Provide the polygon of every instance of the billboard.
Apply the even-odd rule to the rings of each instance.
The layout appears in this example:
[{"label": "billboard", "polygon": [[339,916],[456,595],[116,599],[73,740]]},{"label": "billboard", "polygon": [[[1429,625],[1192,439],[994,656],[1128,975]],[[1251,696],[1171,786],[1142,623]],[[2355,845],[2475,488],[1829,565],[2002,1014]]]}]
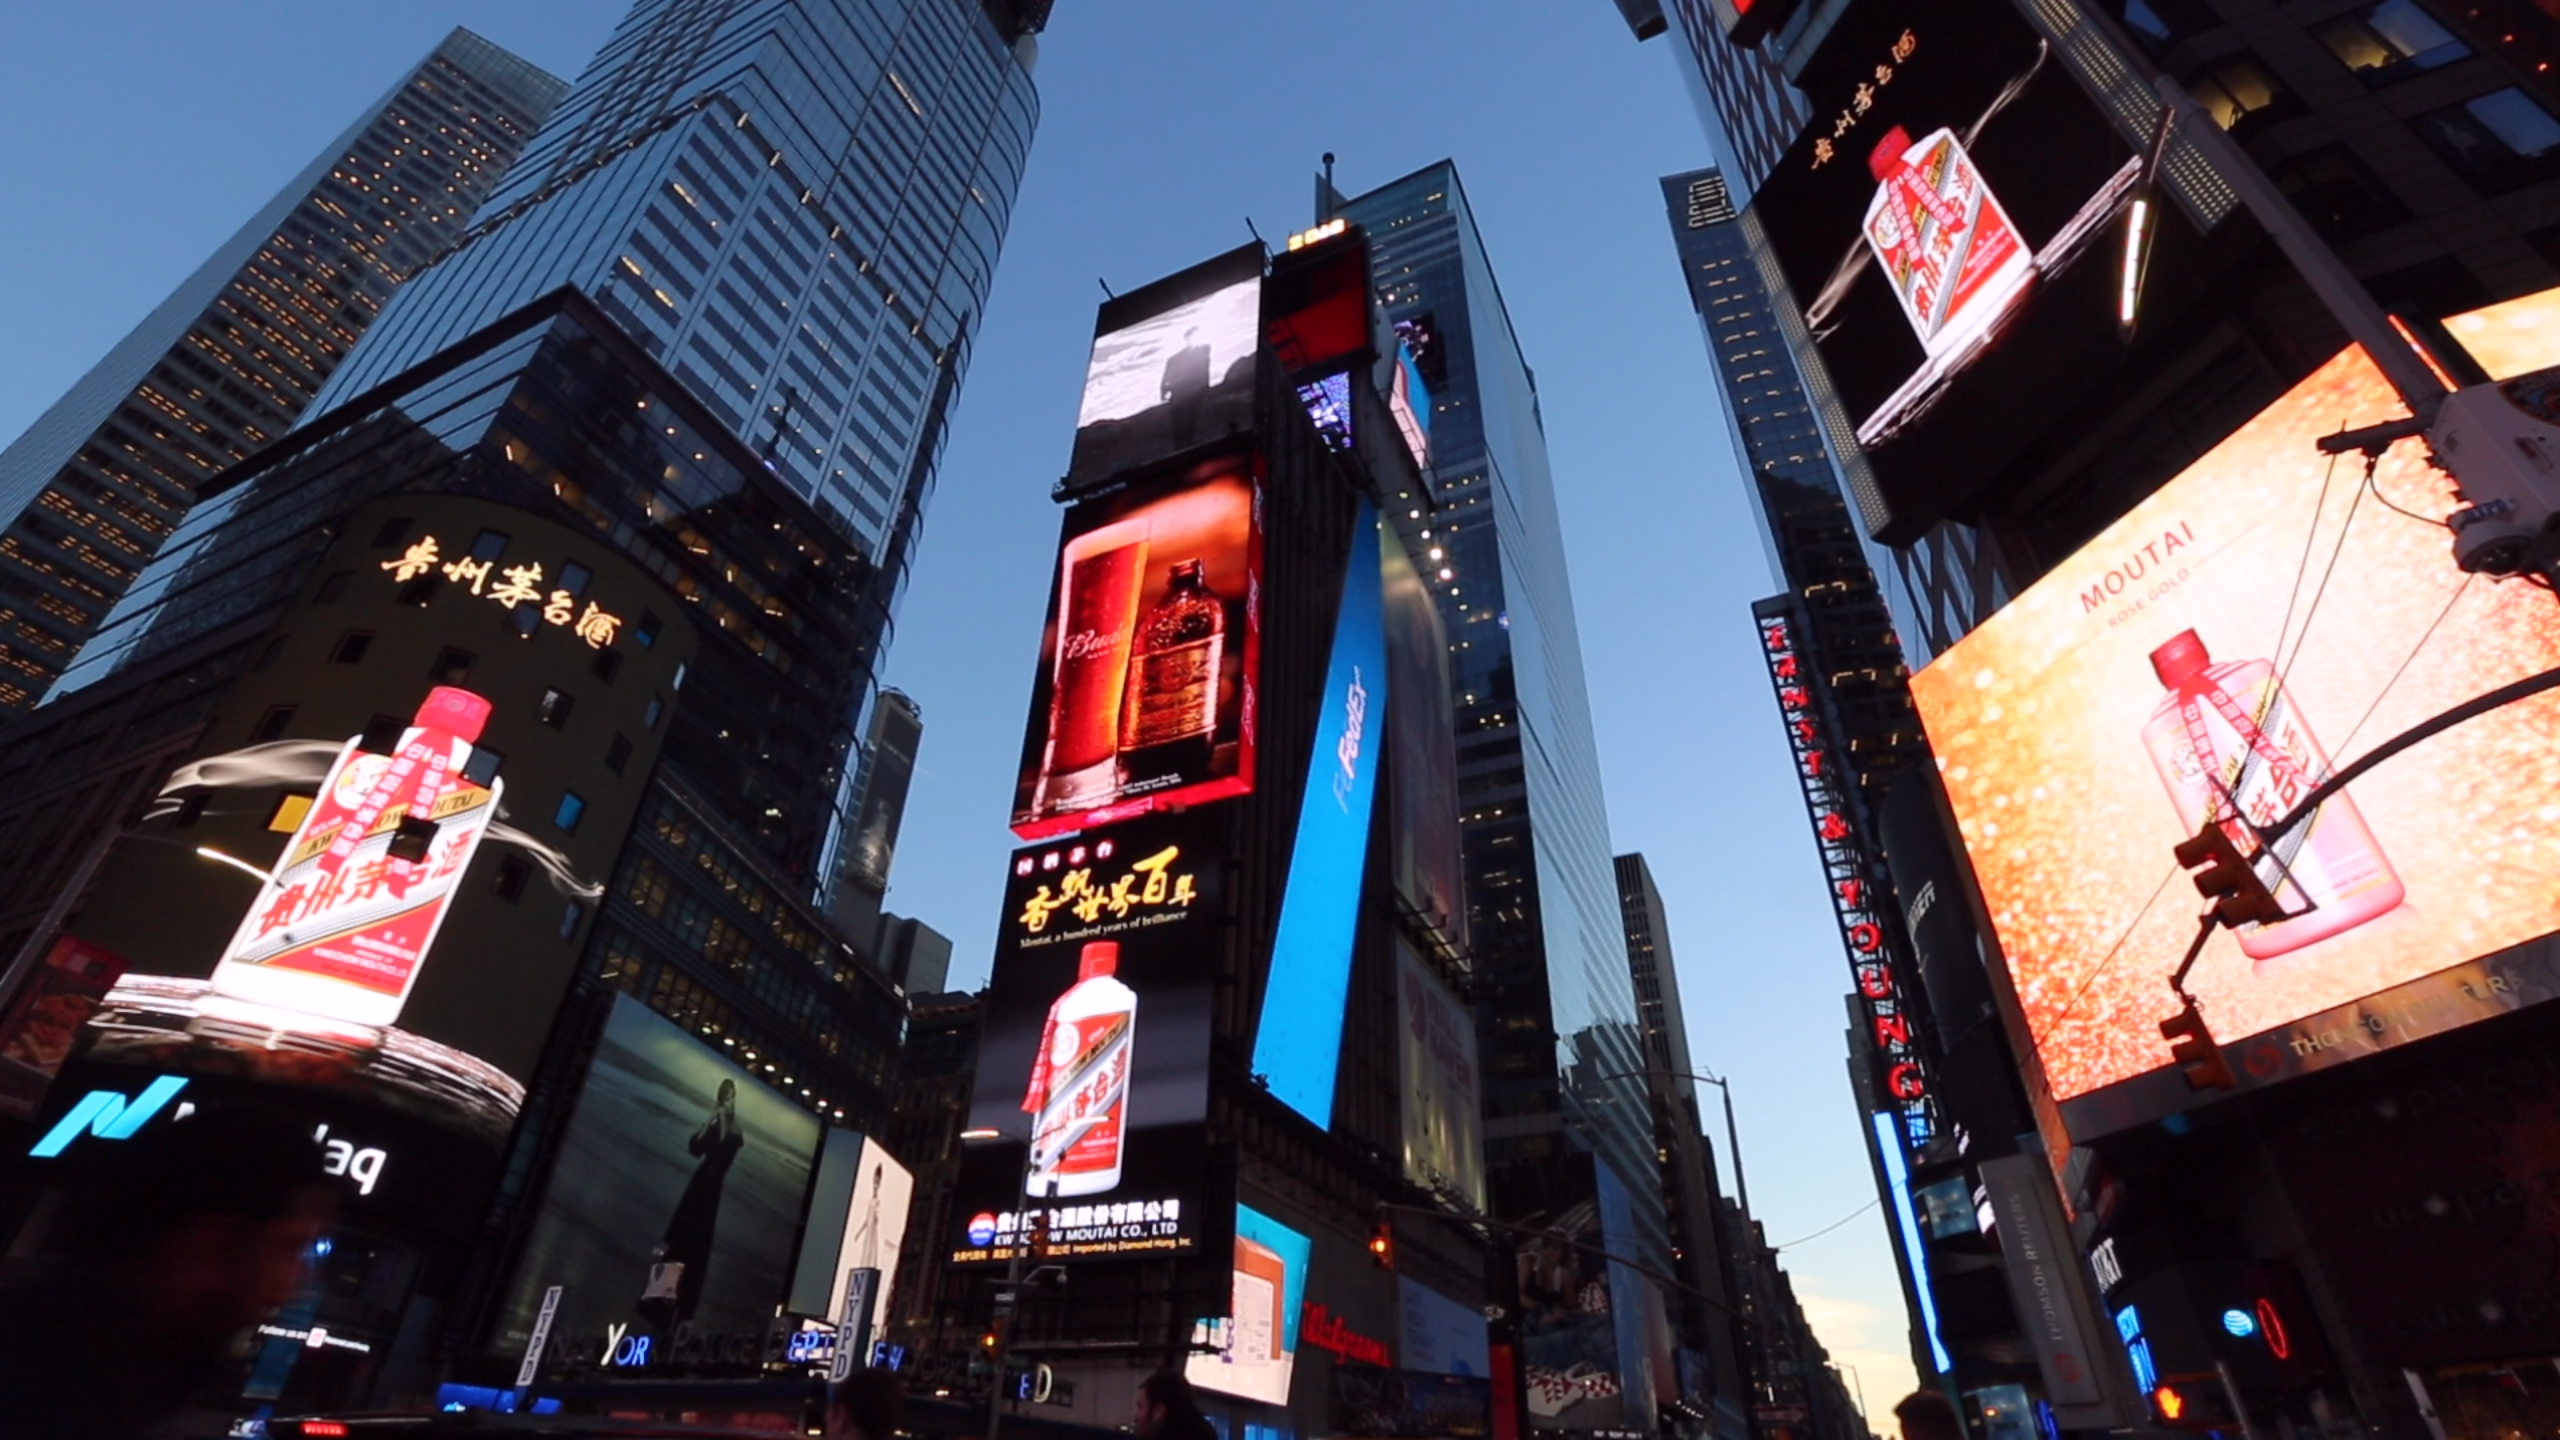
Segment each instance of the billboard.
[{"label": "billboard", "polygon": [[1251,428],[1261,328],[1262,247],[1255,243],[1102,305],[1084,384],[1066,486],[1077,490]]},{"label": "billboard", "polygon": [[1027,841],[1086,829],[1157,811],[1248,793],[1252,787],[1260,613],[1260,495],[1253,459],[1239,456],[1206,463],[1178,480],[1079,504],[1066,512],[1017,785],[1012,829]]},{"label": "billboard", "polygon": [[517,1267],[490,1349],[511,1356],[522,1354],[549,1286],[566,1286],[544,1357],[550,1367],[665,1370],[761,1363],[763,1338],[784,1296],[822,1126],[815,1116],[628,995],[616,996]]},{"label": "billboard", "polygon": [[1193,1337],[1194,1352],[1185,1361],[1185,1375],[1193,1386],[1275,1406],[1287,1406],[1297,1350],[1312,1248],[1310,1237],[1240,1203],[1236,1208],[1230,1315],[1201,1322]]},{"label": "billboard", "polygon": [[1484,1311],[1449,1298],[1407,1276],[1398,1277],[1398,1293],[1402,1327],[1401,1361],[1403,1370],[1466,1377],[1490,1376],[1489,1324]]},{"label": "billboard", "polygon": [[1441,1194],[1461,1198],[1479,1212],[1486,1206],[1482,1135],[1482,1104],[1473,1013],[1444,981],[1400,942],[1397,955],[1400,1076],[1402,1081],[1403,1166],[1406,1177]]},{"label": "billboard", "polygon": [[828,1129],[819,1159],[786,1308],[791,1312],[833,1322],[843,1315],[850,1273],[872,1271],[867,1307],[854,1320],[865,1327],[876,1317],[889,1314],[893,1286],[915,1188],[914,1176],[876,1139],[851,1130]]},{"label": "billboard", "polygon": [[1025,1242],[1043,1261],[1189,1251],[1201,1240],[1212,994],[1222,930],[1220,883],[1227,814],[1222,807],[1128,823],[1100,837],[1060,841],[1014,852],[989,988],[968,1128],[1003,1137],[970,1146],[963,1157],[955,1205],[964,1223],[949,1258],[958,1263],[1008,1260]]},{"label": "billboard", "polygon": [[1365,866],[1380,742],[1378,715],[1389,703],[1382,616],[1380,519],[1374,505],[1363,499],[1351,529],[1351,543],[1320,707],[1256,1036],[1252,1070],[1267,1078],[1269,1093],[1321,1127],[1330,1127],[1358,904]]},{"label": "billboard", "polygon": [[127,965],[120,956],[65,934],[54,939],[40,963],[0,1011],[0,1117],[27,1119],[44,1102],[48,1088],[70,1055],[83,1024],[92,1016]]},{"label": "billboard", "polygon": [[[2141,162],[2030,25],[2003,0],[1917,0],[1893,6],[1852,6],[1825,41],[1815,69],[1802,78],[1816,117],[1757,192],[1752,206],[1894,518],[1879,538],[1903,544],[1965,497],[1964,477],[1986,478],[2121,363],[2110,223],[2133,191]],[[2159,314],[2187,284],[2186,222],[2165,213],[2146,314]],[[1951,474],[1943,456],[1967,457]]]},{"label": "billboard", "polygon": [[[2198,904],[2170,849],[2236,804],[2263,825],[2339,766],[2453,705],[2560,663],[2560,609],[2543,589],[2465,577],[2453,565],[2441,516],[2454,508],[2449,482],[2411,441],[2384,454],[2368,485],[2314,451],[2315,436],[2404,414],[2388,384],[2359,350],[2329,362],[1914,677],[1911,685],[2043,1074],[2074,1136],[2088,1136],[2192,1103],[2157,1025],[2179,1007],[2166,982],[2197,931]],[[2541,953],[2507,953],[2560,927],[2560,754],[2550,743],[2560,701],[2547,695],[2495,711],[2422,742],[2356,780],[2261,863],[2291,919],[2212,935],[2187,981],[2245,1087],[2268,1084],[2514,1008],[2550,992]]]},{"label": "billboard", "polygon": [[1456,950],[1466,949],[1467,935],[1455,746],[1449,718],[1456,712],[1448,668],[1449,642],[1430,590],[1402,542],[1390,537],[1382,545],[1383,622],[1387,633],[1387,664],[1394,701],[1386,707],[1386,722],[1393,759],[1390,769],[1391,838],[1394,884],[1412,910],[1430,921]]}]

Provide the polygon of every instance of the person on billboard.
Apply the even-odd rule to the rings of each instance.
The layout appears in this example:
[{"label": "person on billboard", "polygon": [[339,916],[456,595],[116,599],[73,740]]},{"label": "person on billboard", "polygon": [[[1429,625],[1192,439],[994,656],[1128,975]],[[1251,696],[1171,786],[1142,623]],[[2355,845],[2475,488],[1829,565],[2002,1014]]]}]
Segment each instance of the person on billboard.
[{"label": "person on billboard", "polygon": [[66,1174],[41,1203],[19,1243],[33,1251],[0,1286],[0,1432],[16,1440],[134,1440],[176,1429],[209,1434],[193,1411],[226,1398],[213,1390],[241,1334],[266,1319],[305,1283],[314,1247],[330,1218],[333,1198],[310,1122],[254,1106],[209,1104],[184,1118],[158,1121],[116,1144],[85,1142],[66,1156]]},{"label": "person on billboard", "polygon": [[1184,330],[1184,347],[1174,352],[1166,363],[1160,387],[1160,399],[1168,405],[1169,435],[1175,449],[1187,448],[1195,439],[1198,423],[1210,385],[1211,354],[1208,345],[1197,343],[1197,327]]},{"label": "person on billboard", "polygon": [[721,1079],[711,1115],[688,1141],[688,1151],[698,1159],[694,1170],[655,1252],[639,1310],[667,1332],[693,1317],[699,1306],[716,1234],[717,1219],[727,1174],[747,1142],[736,1112],[737,1085],[733,1079]]},{"label": "person on billboard", "polygon": [[1191,1383],[1180,1372],[1164,1370],[1153,1373],[1141,1382],[1134,1404],[1132,1427],[1138,1440],[1216,1440],[1217,1430],[1201,1410]]}]

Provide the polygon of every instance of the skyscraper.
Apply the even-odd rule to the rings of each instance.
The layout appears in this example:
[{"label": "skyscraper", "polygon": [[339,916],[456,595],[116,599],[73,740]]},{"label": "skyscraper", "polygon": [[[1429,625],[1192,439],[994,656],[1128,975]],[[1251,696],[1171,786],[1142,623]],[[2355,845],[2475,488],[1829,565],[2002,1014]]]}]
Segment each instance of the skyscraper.
[{"label": "skyscraper", "polygon": [[880,905],[887,891],[896,842],[922,736],[923,723],[919,706],[901,691],[885,689],[874,704],[852,784],[852,834],[836,851],[837,872],[828,885],[833,913],[848,937],[871,953],[882,924]]},{"label": "skyscraper", "polygon": [[[1451,641],[1469,926],[1485,999],[1479,1007],[1491,1199],[1497,1215],[1566,1224],[1588,1216],[1595,1246],[1666,1270],[1669,1256],[1634,995],[1628,973],[1588,698],[1537,395],[1453,162],[1442,161],[1332,208],[1373,236],[1375,283],[1433,402],[1428,419],[1429,480],[1388,498],[1390,517],[1415,556],[1428,558],[1434,596]],[[1616,1354],[1601,1358],[1635,1396],[1645,1367],[1635,1271],[1610,1265]],[[1626,1405],[1623,1422],[1576,1403],[1537,1415],[1557,1428],[1652,1427],[1650,1406]]]},{"label": "skyscraper", "polygon": [[1037,122],[1032,39],[1050,8],[1040,0],[761,0],[639,0],[466,232],[403,296],[329,388],[330,404],[377,384],[552,289],[569,284],[587,292],[806,498],[847,520],[879,567],[893,604]]},{"label": "skyscraper", "polygon": [[1668,18],[1684,88],[1709,134],[1728,183],[1747,197],[1772,170],[1811,117],[1809,101],[1791,84],[1769,46],[1745,47],[1729,43],[1706,0],[1669,0],[1647,25],[1629,14],[1630,27],[1640,41],[1666,32],[1661,20]]},{"label": "skyscraper", "polygon": [[453,238],[503,176],[564,92],[564,83],[469,31],[457,29],[303,169],[0,455],[0,721],[20,715],[44,694],[194,501],[198,483],[291,428],[397,286]]}]

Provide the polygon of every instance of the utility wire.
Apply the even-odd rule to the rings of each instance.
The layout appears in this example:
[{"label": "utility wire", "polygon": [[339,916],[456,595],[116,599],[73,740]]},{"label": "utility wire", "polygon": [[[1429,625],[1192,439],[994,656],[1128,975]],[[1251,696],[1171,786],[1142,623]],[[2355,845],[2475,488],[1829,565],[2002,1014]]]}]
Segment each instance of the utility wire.
[{"label": "utility wire", "polygon": [[2287,607],[2280,622],[2278,638],[2269,659],[2281,669],[2281,660],[2286,640],[2290,633],[2293,615],[2300,598],[2300,587],[2307,572],[2310,555],[2315,543],[2333,478],[2337,457],[2333,454],[2324,473],[2322,487],[2297,565],[2297,572],[2288,593]]},{"label": "utility wire", "polygon": [[2439,613],[2351,729],[2337,747],[2343,753],[2351,744],[2444,621],[2466,593],[2477,572],[2468,572],[2454,589]]},{"label": "utility wire", "polygon": [[2089,989],[2118,956],[2125,944],[2172,881],[2185,871],[2179,867],[2174,867],[2162,880],[2106,954],[2082,981],[2062,1008],[2056,1013],[2053,1024],[2058,1024],[2068,1018]]},{"label": "utility wire", "polygon": [[1841,1228],[1879,1205],[1882,1199],[1880,1195],[1869,1200],[1839,1220],[1803,1237],[1771,1247],[1772,1251],[1783,1251],[1819,1238]]},{"label": "utility wire", "polygon": [[2288,678],[2291,665],[2298,662],[2320,604],[2349,538],[2352,526],[2365,492],[2364,487],[2359,486],[2353,491],[2350,505],[2331,555],[2308,608],[2304,611],[2302,628],[2294,638],[2293,653],[2290,659],[2279,658],[2276,665],[2277,681],[2281,687]]},{"label": "utility wire", "polygon": [[2364,482],[2377,501],[2388,509],[2440,531],[2446,528],[2446,521],[2440,517],[2432,517],[2406,508],[2391,501],[2380,490],[2374,472],[2379,457],[2369,457]]}]

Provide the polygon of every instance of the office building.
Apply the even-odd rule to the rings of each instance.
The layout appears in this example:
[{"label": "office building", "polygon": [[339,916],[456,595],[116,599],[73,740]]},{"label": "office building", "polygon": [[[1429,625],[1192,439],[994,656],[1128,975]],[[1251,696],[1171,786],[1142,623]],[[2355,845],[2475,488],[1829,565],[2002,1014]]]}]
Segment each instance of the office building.
[{"label": "office building", "polygon": [[[887,892],[897,838],[923,732],[922,712],[906,694],[893,689],[883,691],[875,701],[853,780],[852,826],[850,838],[836,849],[835,872],[827,884],[828,906],[846,934],[868,949],[875,933],[883,930],[881,903]],[[887,949],[887,936],[881,932],[880,949]],[[939,989],[939,981],[921,988]]]},{"label": "office building", "polygon": [[[1683,1363],[1707,1366],[1704,1385],[1683,1384],[1709,1401],[1695,1417],[1715,1436],[1748,1436],[1752,1406],[1759,1400],[1744,1293],[1735,1284],[1728,1238],[1722,1227],[1714,1142],[1707,1137],[1696,1086],[1710,1081],[1691,1056],[1665,904],[1642,854],[1615,856],[1629,967],[1639,1010],[1666,1216],[1681,1291],[1671,1297],[1679,1319]],[[1730,1117],[1730,1097],[1721,1108]]]},{"label": "office building", "polygon": [[[1667,1270],[1669,1255],[1637,1008],[1628,972],[1599,773],[1555,493],[1540,431],[1535,384],[1501,301],[1490,256],[1452,162],[1440,162],[1330,208],[1374,237],[1373,273],[1386,314],[1401,330],[1431,397],[1428,480],[1382,499],[1409,551],[1428,562],[1432,596],[1450,640],[1468,918],[1486,1087],[1486,1160],[1493,1213],[1520,1222],[1590,1216],[1596,1246]],[[1643,1395],[1650,1365],[1623,1328],[1617,1353],[1579,1362],[1613,1368],[1629,1395]],[[1557,1428],[1611,1427],[1579,1398],[1534,1418]],[[1609,1282],[1631,1306],[1644,1282],[1621,1266]],[[1627,1405],[1622,1423],[1650,1430],[1655,1417]]]},{"label": "office building", "polygon": [[402,282],[458,235],[562,96],[563,83],[480,36],[457,29],[275,195],[0,455],[0,722],[19,717],[39,701],[195,500],[200,483],[289,430]]},{"label": "office building", "polygon": [[1638,41],[1668,34],[1683,84],[1707,134],[1721,174],[1745,200],[1773,168],[1811,118],[1810,102],[1790,81],[1770,48],[1731,44],[1715,17],[1712,0],[1667,0],[1644,16],[1625,14]]}]

